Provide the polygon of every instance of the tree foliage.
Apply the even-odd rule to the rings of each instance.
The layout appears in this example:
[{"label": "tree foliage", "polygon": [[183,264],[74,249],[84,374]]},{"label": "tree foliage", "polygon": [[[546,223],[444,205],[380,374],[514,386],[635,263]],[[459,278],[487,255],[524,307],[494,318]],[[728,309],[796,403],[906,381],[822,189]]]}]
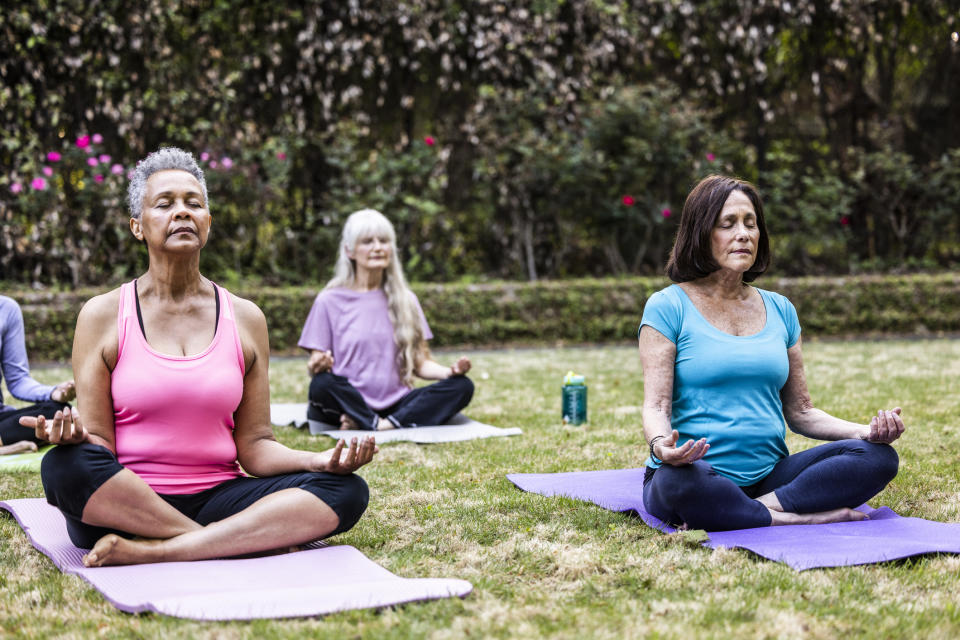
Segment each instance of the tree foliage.
[{"label": "tree foliage", "polygon": [[[629,0],[613,3],[598,0],[341,2],[251,3],[238,0],[14,0],[0,12],[0,244],[0,279],[76,285],[120,280],[142,268],[142,250],[127,238],[122,176],[138,159],[163,144],[175,144],[205,156],[216,228],[203,267],[212,277],[294,283],[326,279],[342,221],[355,207],[378,206],[397,223],[410,276],[428,280],[487,277],[534,278],[659,270],[686,192],[707,171],[724,171],[756,180],[767,195],[780,270],[789,273],[953,264],[960,239],[952,216],[960,134],[955,106],[960,98],[958,0],[745,0]],[[86,164],[92,156],[111,156],[107,166]],[[98,134],[103,140],[80,148],[76,141]]]}]

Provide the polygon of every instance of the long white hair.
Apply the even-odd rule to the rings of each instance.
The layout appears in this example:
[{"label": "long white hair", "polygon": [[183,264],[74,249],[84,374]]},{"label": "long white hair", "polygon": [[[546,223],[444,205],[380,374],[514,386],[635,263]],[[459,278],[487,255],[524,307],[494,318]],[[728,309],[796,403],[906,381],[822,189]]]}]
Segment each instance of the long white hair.
[{"label": "long white hair", "polygon": [[426,349],[420,317],[413,295],[406,282],[398,256],[394,227],[384,215],[374,209],[363,209],[353,213],[348,217],[343,229],[334,275],[324,288],[339,287],[353,287],[356,280],[356,262],[348,256],[348,251],[353,252],[360,241],[369,237],[386,237],[390,247],[389,263],[385,271],[380,285],[386,295],[390,320],[394,329],[394,341],[397,348],[396,362],[399,375],[405,384],[413,386],[413,374],[425,357]]}]

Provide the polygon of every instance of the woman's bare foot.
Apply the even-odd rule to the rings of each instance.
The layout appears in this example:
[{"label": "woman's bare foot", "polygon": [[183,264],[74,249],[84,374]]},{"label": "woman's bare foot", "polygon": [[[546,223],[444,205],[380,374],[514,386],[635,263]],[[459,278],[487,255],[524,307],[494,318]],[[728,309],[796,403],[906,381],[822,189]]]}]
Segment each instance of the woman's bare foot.
[{"label": "woman's bare foot", "polygon": [[8,445],[4,445],[0,446],[0,455],[9,455],[30,452],[36,452],[38,449],[36,444],[31,441],[24,440]]},{"label": "woman's bare foot", "polygon": [[[356,422],[346,414],[342,414],[340,418],[340,430],[354,430],[359,428]],[[385,418],[380,417],[378,423],[377,430],[382,431],[388,430],[396,428],[392,422]]]},{"label": "woman's bare foot", "polygon": [[837,522],[858,521],[867,519],[867,515],[854,509],[844,508],[821,512],[801,514],[779,511],[767,508],[771,514],[772,519],[771,526],[782,525],[805,524],[820,524]]},{"label": "woman's bare foot", "polygon": [[115,534],[108,534],[97,541],[92,550],[83,557],[83,562],[86,567],[112,566],[161,562],[165,560],[162,545],[165,540],[139,538],[135,539],[127,539]]}]

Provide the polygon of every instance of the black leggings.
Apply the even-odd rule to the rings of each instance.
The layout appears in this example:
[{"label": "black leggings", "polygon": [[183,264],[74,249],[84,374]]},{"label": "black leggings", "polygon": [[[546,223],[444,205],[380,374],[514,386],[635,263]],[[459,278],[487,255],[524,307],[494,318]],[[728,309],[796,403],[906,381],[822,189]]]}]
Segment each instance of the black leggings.
[{"label": "black leggings", "polygon": [[717,473],[710,464],[702,460],[683,466],[663,465],[657,469],[647,467],[643,490],[644,505],[648,512],[665,522],[675,525],[686,524],[689,528],[719,531],[768,526],[772,520],[769,509],[755,499],[773,491],[786,512],[811,513],[859,506],[881,491],[897,475],[899,459],[896,451],[889,445],[851,439],[827,443],[789,456],[777,463],[769,474],[756,484],[743,488]]},{"label": "black leggings", "polygon": [[[157,494],[177,510],[203,526],[218,521],[244,510],[262,497],[289,488],[300,488],[316,496],[337,514],[340,523],[330,536],[346,531],[353,527],[367,507],[369,494],[366,482],[356,474],[340,475],[323,472],[303,472],[260,478],[238,477],[195,494]],[[111,532],[130,538],[130,533],[86,524],[81,521],[84,508],[91,495],[105,482],[124,468],[113,453],[103,446],[86,443],[75,445],[59,445],[44,455],[41,467],[41,479],[48,502],[64,514],[70,539],[77,547],[91,548],[97,540]]]},{"label": "black leggings", "polygon": [[31,441],[39,445],[46,443],[35,437],[35,431],[19,425],[19,417],[32,417],[42,415],[51,420],[57,411],[70,405],[64,403],[56,402],[51,400],[42,402],[23,408],[0,413],[0,443],[7,445],[26,440]]},{"label": "black leggings", "polygon": [[312,378],[309,391],[308,419],[335,425],[340,424],[340,415],[345,414],[354,420],[360,429],[375,430],[380,417],[388,418],[397,428],[437,425],[442,425],[468,405],[474,392],[474,386],[471,380],[464,376],[454,376],[413,390],[391,406],[376,410],[370,407],[359,392],[346,377],[323,371]]}]

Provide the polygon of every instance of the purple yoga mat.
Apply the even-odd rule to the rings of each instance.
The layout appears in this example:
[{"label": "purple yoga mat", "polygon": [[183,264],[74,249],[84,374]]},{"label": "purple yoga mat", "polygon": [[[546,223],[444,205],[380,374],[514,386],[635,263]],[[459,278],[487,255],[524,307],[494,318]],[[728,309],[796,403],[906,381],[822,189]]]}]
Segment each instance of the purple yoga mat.
[{"label": "purple yoga mat", "polygon": [[[828,524],[767,527],[708,533],[709,539],[703,545],[713,548],[744,548],[766,558],[786,564],[799,571],[811,568],[845,566],[883,562],[922,554],[939,552],[960,553],[960,524],[935,522],[911,517],[901,517],[887,507],[876,509],[863,505],[857,509],[869,514],[869,520]],[[563,496],[588,501],[613,511],[636,513],[647,525],[665,532],[676,531],[645,511],[642,499],[644,468],[543,474],[508,474],[507,478],[522,490],[549,496]]]},{"label": "purple yoga mat", "polygon": [[204,620],[222,620],[314,616],[352,609],[381,607],[416,601],[467,595],[472,589],[471,583],[457,579],[407,579],[398,577],[375,563],[351,546],[333,546],[268,557],[136,565],[117,567],[85,568],[81,560],[85,551],[70,544],[63,515],[42,499],[18,499],[0,502],[0,507],[12,513],[26,533],[33,546],[49,557],[62,572],[78,575],[95,587],[109,602],[122,611],[133,613],[151,611],[177,617]]}]

